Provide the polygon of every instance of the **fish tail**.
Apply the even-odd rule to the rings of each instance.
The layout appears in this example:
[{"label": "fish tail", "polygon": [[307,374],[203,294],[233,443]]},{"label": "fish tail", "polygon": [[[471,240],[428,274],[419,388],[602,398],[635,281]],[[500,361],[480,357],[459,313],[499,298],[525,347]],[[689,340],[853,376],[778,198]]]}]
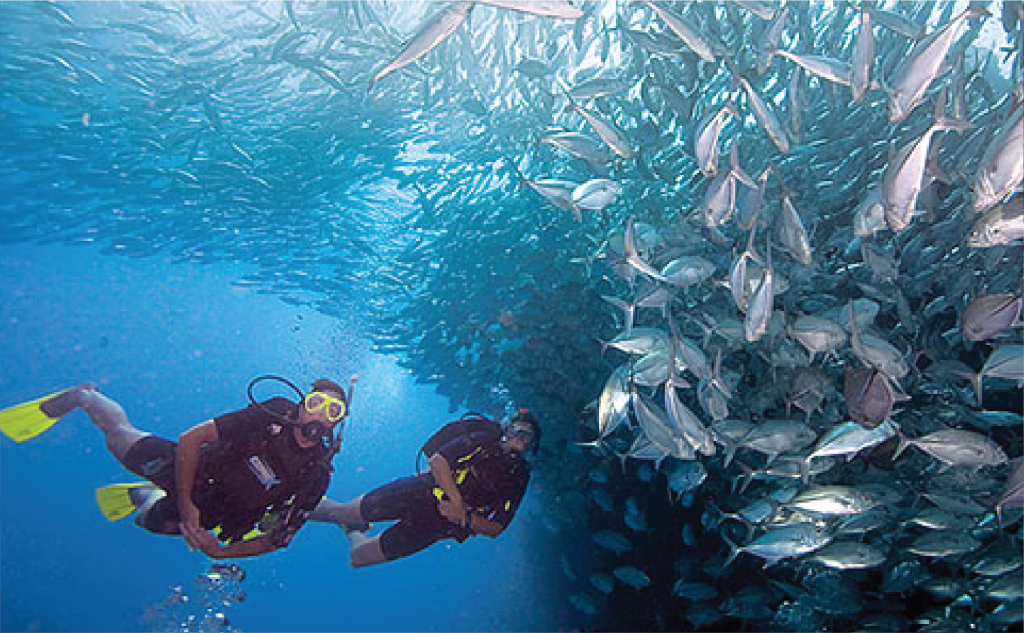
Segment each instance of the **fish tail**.
[{"label": "fish tail", "polygon": [[970,374],[970,380],[974,388],[975,393],[978,405],[979,408],[983,408],[982,402],[983,396],[983,374],[979,372],[975,374]]},{"label": "fish tail", "polygon": [[734,543],[724,534],[720,535],[729,548],[729,553],[725,561],[718,572],[719,576],[723,573],[726,568],[732,563],[741,551],[740,547]]},{"label": "fish tail", "polygon": [[909,445],[913,442],[910,440],[899,430],[897,430],[898,445],[893,455],[892,460],[895,461],[907,447]]},{"label": "fish tail", "polygon": [[723,437],[722,439],[725,444],[726,451],[723,463],[723,469],[727,469],[735,455],[735,454],[739,447],[737,443]]},{"label": "fish tail", "polygon": [[813,459],[811,455],[810,455],[800,460],[800,464],[801,480],[804,485],[808,484],[810,477],[810,473],[809,469],[812,458]]}]

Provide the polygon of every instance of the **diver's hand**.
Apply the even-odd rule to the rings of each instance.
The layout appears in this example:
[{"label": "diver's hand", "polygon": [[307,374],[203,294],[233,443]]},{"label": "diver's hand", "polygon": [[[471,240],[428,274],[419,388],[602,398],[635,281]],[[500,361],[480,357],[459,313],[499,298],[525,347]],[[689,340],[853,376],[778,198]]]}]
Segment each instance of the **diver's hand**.
[{"label": "diver's hand", "polygon": [[226,556],[219,541],[209,532],[200,527],[182,522],[180,526],[182,533],[191,548],[200,550],[205,554],[211,558],[217,559]]},{"label": "diver's hand", "polygon": [[186,527],[191,528],[191,531],[197,529],[201,529],[201,515],[199,510],[191,500],[183,497],[179,499],[179,509],[180,525],[183,534],[186,534],[186,539],[191,547],[195,548],[199,548],[199,543],[193,543],[191,539],[187,536]]},{"label": "diver's hand", "polygon": [[465,504],[462,500],[454,501],[446,498],[438,501],[438,512],[451,522],[461,526],[465,526],[467,522],[468,516],[467,510]]}]

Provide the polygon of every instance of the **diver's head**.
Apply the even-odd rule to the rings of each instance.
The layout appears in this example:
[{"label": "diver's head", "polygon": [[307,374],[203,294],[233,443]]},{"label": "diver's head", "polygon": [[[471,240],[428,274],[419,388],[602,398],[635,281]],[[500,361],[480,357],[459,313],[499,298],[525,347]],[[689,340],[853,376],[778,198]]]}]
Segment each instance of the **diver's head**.
[{"label": "diver's head", "polygon": [[502,444],[508,450],[522,454],[535,455],[539,448],[541,437],[541,429],[536,419],[528,409],[519,407],[504,428],[502,438]]},{"label": "diver's head", "polygon": [[304,397],[303,401],[297,408],[296,422],[294,426],[295,440],[302,448],[329,447],[333,441],[335,428],[347,416],[347,402],[344,390],[335,382],[326,378],[320,378],[312,383],[312,391]]}]

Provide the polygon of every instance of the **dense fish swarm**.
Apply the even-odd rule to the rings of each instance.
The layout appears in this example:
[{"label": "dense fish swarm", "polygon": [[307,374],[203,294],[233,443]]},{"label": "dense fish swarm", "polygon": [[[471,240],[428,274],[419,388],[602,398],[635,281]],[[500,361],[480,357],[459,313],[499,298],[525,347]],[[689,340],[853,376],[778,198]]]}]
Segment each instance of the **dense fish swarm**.
[{"label": "dense fish swarm", "polygon": [[374,342],[459,407],[498,412],[511,400],[529,406],[547,422],[534,493],[561,561],[537,560],[565,578],[566,600],[586,629],[988,631],[1019,629],[1022,621],[1022,195],[1021,2],[506,2],[4,3],[0,6],[0,233],[2,239],[100,243],[113,254],[252,263],[257,270],[238,281],[334,315],[356,302],[372,307]]}]

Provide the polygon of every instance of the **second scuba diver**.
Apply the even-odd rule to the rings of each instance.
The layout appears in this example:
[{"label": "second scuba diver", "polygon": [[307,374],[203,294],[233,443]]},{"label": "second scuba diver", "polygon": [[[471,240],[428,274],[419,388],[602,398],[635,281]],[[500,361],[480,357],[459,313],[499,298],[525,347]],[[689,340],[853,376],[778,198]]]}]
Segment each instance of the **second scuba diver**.
[{"label": "second scuba diver", "polygon": [[96,494],[105,515],[113,521],[137,509],[136,524],[154,533],[184,536],[190,546],[213,558],[239,558],[259,555],[287,546],[326,492],[331,477],[330,459],[337,450],[334,430],[347,414],[347,396],[341,387],[327,378],[316,379],[307,395],[288,383],[302,398],[298,404],[279,396],[260,403],[253,400],[250,386],[250,406],[196,425],[181,435],[176,443],[140,430],[130,424],[121,405],[100,393],[91,383],[0,411],[0,431],[17,442],[32,438],[76,408],[83,408],[105,437],[108,450],[124,467],[151,482],[108,486]]},{"label": "second scuba diver", "polygon": [[[482,416],[467,416],[444,427],[425,445],[423,451],[429,458],[429,472],[398,479],[346,503],[340,503],[325,498],[309,516],[310,520],[337,523],[344,529],[350,541],[352,566],[360,567],[391,561],[411,555],[440,540],[450,538],[460,542],[475,534],[497,537],[511,522],[527,488],[530,477],[530,464],[525,455],[537,453],[541,435],[540,428],[532,413],[520,408],[505,427]],[[398,521],[375,537],[367,537],[368,522]]]}]

